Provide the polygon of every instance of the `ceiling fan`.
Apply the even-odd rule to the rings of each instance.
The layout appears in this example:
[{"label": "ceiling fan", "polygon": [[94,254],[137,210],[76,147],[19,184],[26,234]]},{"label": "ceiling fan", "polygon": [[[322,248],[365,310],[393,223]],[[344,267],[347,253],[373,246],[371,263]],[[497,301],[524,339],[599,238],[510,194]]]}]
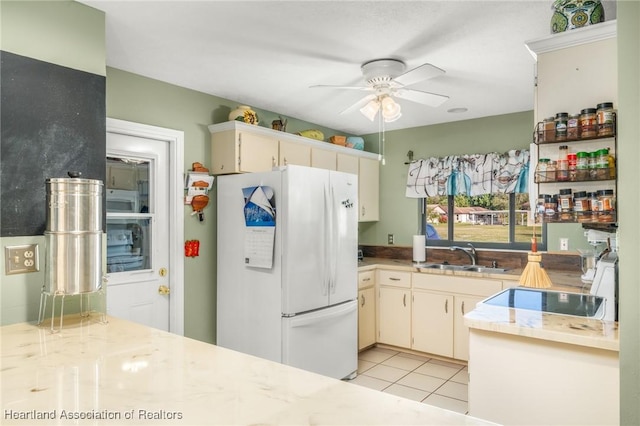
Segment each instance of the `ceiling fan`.
[{"label": "ceiling fan", "polygon": [[396,59],[377,59],[365,63],[360,67],[367,86],[340,86],[322,85],[310,86],[314,88],[327,88],[357,90],[368,91],[372,92],[341,112],[340,114],[348,113],[359,108],[361,113],[372,122],[379,110],[385,122],[396,121],[401,115],[401,107],[393,98],[398,98],[433,107],[437,107],[450,98],[446,96],[412,89],[406,87],[421,81],[443,75],[446,71],[427,63],[405,72],[406,66],[404,62]]}]

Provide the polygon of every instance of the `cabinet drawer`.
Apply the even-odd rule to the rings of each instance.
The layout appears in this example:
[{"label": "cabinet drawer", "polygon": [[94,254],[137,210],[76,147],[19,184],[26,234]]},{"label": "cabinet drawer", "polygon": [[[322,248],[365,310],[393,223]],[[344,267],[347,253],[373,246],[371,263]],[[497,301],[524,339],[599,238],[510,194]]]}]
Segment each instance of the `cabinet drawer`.
[{"label": "cabinet drawer", "polygon": [[358,273],[358,288],[360,289],[369,287],[374,285],[375,283],[375,272],[376,271],[372,270],[371,271],[367,271],[361,272]]},{"label": "cabinet drawer", "polygon": [[419,289],[431,290],[452,293],[464,294],[480,296],[490,296],[502,290],[502,281],[479,278],[461,277],[455,276],[420,273],[413,273],[412,279],[414,288]]},{"label": "cabinet drawer", "polygon": [[389,270],[378,270],[378,281],[379,285],[393,286],[397,287],[410,288],[411,286],[411,274],[412,273],[408,272]]}]

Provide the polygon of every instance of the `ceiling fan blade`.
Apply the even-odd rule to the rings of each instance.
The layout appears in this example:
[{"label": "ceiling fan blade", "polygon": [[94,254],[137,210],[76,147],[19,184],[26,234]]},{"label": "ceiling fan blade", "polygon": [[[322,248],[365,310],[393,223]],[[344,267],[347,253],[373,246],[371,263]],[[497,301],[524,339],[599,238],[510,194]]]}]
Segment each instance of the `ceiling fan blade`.
[{"label": "ceiling fan blade", "polygon": [[438,107],[450,98],[448,96],[442,95],[426,92],[410,89],[398,89],[392,94],[400,98],[405,99],[417,103],[422,104],[433,107]]},{"label": "ceiling fan blade", "polygon": [[309,86],[309,88],[321,88],[338,89],[359,90],[363,91],[367,91],[374,90],[370,87],[362,86],[345,86],[323,85],[312,85],[314,86]]},{"label": "ceiling fan blade", "polygon": [[426,62],[425,64],[408,71],[394,79],[395,82],[400,84],[404,86],[408,86],[419,82],[424,80],[429,79],[445,74],[445,71]]},{"label": "ceiling fan blade", "polygon": [[344,110],[340,112],[340,115],[349,113],[364,106],[367,103],[372,100],[376,99],[377,96],[375,94],[371,94],[362,98],[355,103]]}]

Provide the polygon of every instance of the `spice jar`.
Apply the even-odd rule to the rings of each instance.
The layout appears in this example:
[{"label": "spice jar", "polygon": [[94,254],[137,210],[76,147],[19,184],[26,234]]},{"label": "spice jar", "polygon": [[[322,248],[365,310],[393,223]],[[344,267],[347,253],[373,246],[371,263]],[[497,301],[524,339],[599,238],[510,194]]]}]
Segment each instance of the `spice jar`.
[{"label": "spice jar", "polygon": [[568,160],[569,178],[570,181],[574,181],[578,180],[577,177],[577,154],[575,153],[569,153],[567,156]]},{"label": "spice jar", "polygon": [[597,222],[597,220],[599,213],[600,208],[599,205],[597,196],[597,192],[587,192],[587,197],[589,201],[589,207],[592,212],[592,222]]},{"label": "spice jar", "polygon": [[580,120],[580,130],[581,138],[591,138],[597,136],[596,126],[597,128],[596,119],[596,108],[587,108],[582,110],[581,109]]},{"label": "spice jar", "polygon": [[[567,133],[568,113],[564,112],[556,113],[555,120],[555,135],[556,141],[563,141],[567,140]],[[594,112],[594,118],[595,116],[595,110]]]},{"label": "spice jar", "polygon": [[569,173],[568,160],[560,160],[557,162],[556,179],[558,181],[568,181],[569,179]]},{"label": "spice jar", "polygon": [[597,170],[596,172],[597,164],[597,153],[595,152],[589,152],[588,155],[588,161],[589,179],[593,180],[597,179]]},{"label": "spice jar", "polygon": [[589,179],[588,153],[581,151],[576,154],[576,169],[577,175],[576,179],[579,181],[584,181]]},{"label": "spice jar", "polygon": [[613,136],[615,132],[615,112],[613,108],[613,103],[609,102],[597,104],[596,118],[597,128],[597,135],[602,137]]},{"label": "spice jar", "polygon": [[554,117],[548,117],[550,118],[545,118],[543,122],[544,132],[544,141],[547,142],[551,142],[555,141],[556,124],[555,123]]},{"label": "spice jar", "polygon": [[551,222],[555,221],[557,214],[557,197],[553,195],[545,195],[544,208],[544,221]]},{"label": "spice jar", "polygon": [[608,160],[609,165],[609,169],[610,179],[615,179],[616,177],[616,172],[615,159],[610,149],[608,147],[609,151]]},{"label": "spice jar", "polygon": [[579,191],[574,193],[574,211],[578,222],[591,222],[591,213],[589,200],[587,197],[586,191]]},{"label": "spice jar", "polygon": [[596,178],[599,180],[605,180],[610,178],[609,167],[609,151],[607,148],[596,151]]},{"label": "spice jar", "polygon": [[579,132],[579,114],[573,114],[568,117],[567,126],[567,140],[574,140],[578,139],[580,135]]},{"label": "spice jar", "polygon": [[560,213],[560,220],[565,221],[569,221],[573,220],[573,198],[571,189],[560,189],[557,198],[558,205],[558,209]]},{"label": "spice jar", "polygon": [[567,155],[568,153],[568,145],[559,145],[558,156],[556,175],[556,181],[565,181],[569,180],[569,172]]},{"label": "spice jar", "polygon": [[547,179],[547,169],[550,159],[546,158],[540,158],[537,165],[535,175],[535,182],[537,183],[544,182],[548,182]]},{"label": "spice jar", "polygon": [[598,222],[615,222],[614,203],[614,191],[611,189],[607,189],[605,190],[600,190],[597,192],[598,202],[599,209]]},{"label": "spice jar", "polygon": [[546,182],[555,182],[556,180],[557,166],[557,162],[552,160],[550,160],[547,165]]}]

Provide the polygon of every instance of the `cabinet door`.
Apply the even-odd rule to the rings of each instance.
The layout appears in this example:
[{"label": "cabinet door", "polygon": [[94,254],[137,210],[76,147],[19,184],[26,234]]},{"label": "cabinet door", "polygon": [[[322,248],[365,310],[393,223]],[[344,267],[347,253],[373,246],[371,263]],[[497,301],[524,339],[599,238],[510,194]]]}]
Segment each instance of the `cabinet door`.
[{"label": "cabinet door", "polygon": [[414,291],[413,295],[412,318],[413,333],[412,340],[412,349],[418,350],[438,355],[449,357],[453,357],[453,308],[454,297],[450,295]]},{"label": "cabinet door", "polygon": [[375,288],[372,287],[359,291],[358,324],[358,350],[361,350],[376,343],[375,324]]},{"label": "cabinet door", "polygon": [[479,297],[467,296],[460,296],[456,295],[454,298],[454,327],[453,331],[454,343],[454,358],[462,360],[468,361],[469,357],[469,328],[464,323],[464,315],[474,309],[477,303],[484,299]]},{"label": "cabinet door", "polygon": [[311,150],[310,146],[298,143],[286,141],[279,141],[279,163],[281,166],[285,166],[289,164],[304,166],[310,167],[311,163]]},{"label": "cabinet door", "polygon": [[375,221],[379,220],[379,161],[366,158],[359,158],[359,165],[359,221]]},{"label": "cabinet door", "polygon": [[337,168],[336,152],[317,148],[311,148],[311,166],[313,167],[325,169],[330,170],[336,170]]},{"label": "cabinet door", "polygon": [[239,172],[252,172],[271,171],[274,167],[278,166],[278,140],[266,136],[254,134],[247,132],[239,132],[239,151],[240,153]]},{"label": "cabinet door", "polygon": [[378,326],[379,342],[400,347],[409,348],[411,337],[411,311],[410,290],[398,288],[379,287],[378,309]]},{"label": "cabinet door", "polygon": [[237,134],[235,130],[228,130],[226,131],[212,133],[211,140],[211,172],[215,175],[233,173],[239,172],[239,158]]},{"label": "cabinet door", "polygon": [[337,153],[337,170],[348,173],[357,174],[359,173],[359,158],[355,156],[341,153]]}]

